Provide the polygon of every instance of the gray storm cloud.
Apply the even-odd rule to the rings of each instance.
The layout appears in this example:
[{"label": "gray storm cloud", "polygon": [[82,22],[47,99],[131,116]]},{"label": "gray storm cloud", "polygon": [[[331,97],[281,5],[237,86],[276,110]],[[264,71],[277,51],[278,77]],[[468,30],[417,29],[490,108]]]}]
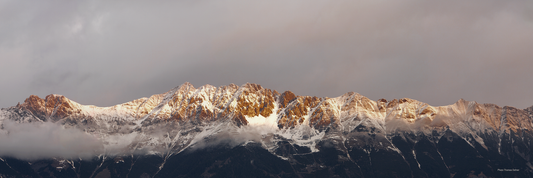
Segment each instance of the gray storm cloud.
[{"label": "gray storm cloud", "polygon": [[6,119],[1,126],[3,127],[0,131],[0,156],[11,156],[21,159],[32,160],[44,158],[58,157],[65,158],[89,158],[92,156],[102,153],[104,148],[102,143],[97,138],[77,129],[71,128],[64,128],[58,124],[48,122],[42,123],[15,123]]},{"label": "gray storm cloud", "polygon": [[82,2],[38,1],[34,2],[5,0],[0,2],[0,92],[0,107],[8,107],[22,101],[31,94],[42,96],[52,93],[62,94],[80,103],[108,106],[166,91],[187,81],[198,87],[207,84],[218,86],[233,83],[238,85],[249,82],[280,91],[290,90],[299,95],[307,95],[335,97],[350,91],[357,92],[372,99],[412,98],[434,105],[454,104],[459,98],[524,108],[532,105],[533,69],[533,51],[529,49],[533,44],[533,2],[524,0],[504,1],[488,0],[458,1],[421,1],[417,0],[395,1],[326,1],[322,0],[270,1],[246,1],[242,0],[153,2],[135,1],[100,1]]}]

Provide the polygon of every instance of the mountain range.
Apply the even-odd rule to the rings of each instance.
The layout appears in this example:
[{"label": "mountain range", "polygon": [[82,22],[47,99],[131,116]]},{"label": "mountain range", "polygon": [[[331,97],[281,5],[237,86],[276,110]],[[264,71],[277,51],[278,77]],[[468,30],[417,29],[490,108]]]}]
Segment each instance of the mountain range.
[{"label": "mountain range", "polygon": [[42,98],[31,94],[22,104],[0,110],[0,170],[0,177],[341,177],[533,177],[533,106],[525,109],[466,101],[462,99],[451,105],[435,107],[409,98],[374,101],[358,93],[350,92],[335,98],[296,95],[290,91],[280,93],[257,84],[231,85],[216,87],[207,85],[196,88],[189,83],[185,83],[162,94],[158,94],[109,107],[101,107],[80,104],[61,95],[52,94]]}]

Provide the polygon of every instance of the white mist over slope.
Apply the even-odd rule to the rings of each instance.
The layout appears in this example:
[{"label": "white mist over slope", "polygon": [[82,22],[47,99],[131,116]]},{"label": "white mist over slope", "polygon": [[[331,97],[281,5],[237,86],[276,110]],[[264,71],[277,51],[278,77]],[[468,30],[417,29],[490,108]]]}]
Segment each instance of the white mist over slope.
[{"label": "white mist over slope", "polygon": [[0,132],[0,156],[12,156],[21,159],[26,159],[30,160],[35,159],[55,157],[68,158],[87,158],[103,152],[103,145],[101,141],[95,137],[75,128],[66,128],[56,123],[47,122],[41,123],[17,123],[7,120],[3,121],[3,128]]}]

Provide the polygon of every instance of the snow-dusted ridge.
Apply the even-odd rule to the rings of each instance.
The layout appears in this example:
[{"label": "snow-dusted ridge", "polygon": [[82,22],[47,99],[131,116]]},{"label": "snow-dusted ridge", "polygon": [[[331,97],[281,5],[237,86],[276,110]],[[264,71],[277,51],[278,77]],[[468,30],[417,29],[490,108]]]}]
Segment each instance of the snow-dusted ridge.
[{"label": "snow-dusted ridge", "polygon": [[[60,95],[49,95],[42,99],[33,95],[17,106],[0,110],[0,124],[6,121],[20,123],[33,123],[50,122],[61,124],[63,128],[76,128],[101,140],[104,148],[104,155],[114,155],[138,153],[160,155],[166,158],[187,149],[196,149],[222,142],[232,145],[245,145],[251,142],[258,143],[274,154],[279,147],[278,142],[287,142],[291,144],[309,148],[311,153],[320,151],[320,142],[327,141],[345,151],[359,146],[369,154],[374,150],[386,150],[401,153],[400,149],[393,143],[392,138],[396,137],[406,140],[414,140],[427,139],[436,144],[439,140],[452,132],[474,148],[478,145],[487,150],[494,149],[501,150],[503,137],[533,135],[533,106],[524,110],[507,106],[503,108],[493,104],[482,104],[462,99],[451,105],[434,107],[422,102],[406,98],[389,101],[382,99],[374,101],[354,92],[350,92],[335,98],[321,98],[309,96],[299,96],[289,91],[281,93],[253,84],[248,83],[241,86],[232,85],[217,87],[206,85],[196,89],[189,83],[185,83],[167,92],[109,107],[101,107],[79,104]],[[493,142],[492,137],[499,139],[496,149]],[[523,153],[525,159],[530,153]],[[278,155],[285,159],[289,158]]]}]

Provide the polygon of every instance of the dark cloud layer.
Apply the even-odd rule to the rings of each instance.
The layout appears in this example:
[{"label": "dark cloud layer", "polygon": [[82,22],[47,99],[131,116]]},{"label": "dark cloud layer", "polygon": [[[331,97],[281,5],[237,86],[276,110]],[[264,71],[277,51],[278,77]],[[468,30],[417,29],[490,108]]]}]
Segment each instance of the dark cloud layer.
[{"label": "dark cloud layer", "polygon": [[42,96],[52,93],[62,94],[80,103],[107,106],[166,91],[187,81],[198,87],[207,84],[218,86],[233,83],[240,85],[247,82],[256,83],[279,91],[290,90],[300,95],[308,95],[334,97],[353,90],[372,99],[412,98],[434,105],[449,105],[461,98],[523,108],[533,105],[533,96],[530,91],[533,86],[533,49],[533,2],[526,0],[502,1],[497,0],[449,1],[327,1],[323,0],[269,1],[226,0],[220,1],[89,1],[33,1],[0,0],[0,47],[0,107],[8,107],[22,101],[31,94]]}]

